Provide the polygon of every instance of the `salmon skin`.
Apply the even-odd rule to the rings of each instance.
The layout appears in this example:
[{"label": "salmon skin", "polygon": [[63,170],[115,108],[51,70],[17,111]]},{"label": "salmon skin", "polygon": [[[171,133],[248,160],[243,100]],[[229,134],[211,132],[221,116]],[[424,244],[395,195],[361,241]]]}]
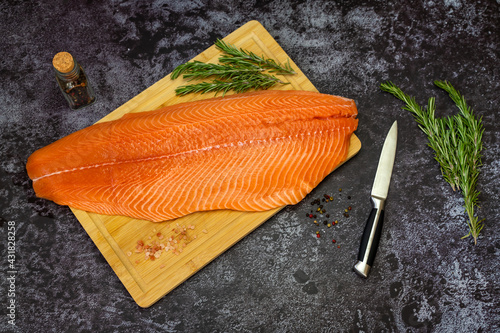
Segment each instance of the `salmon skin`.
[{"label": "salmon skin", "polygon": [[261,211],[298,203],[347,157],[350,137],[358,125],[356,104],[351,99],[313,92],[272,90],[246,93],[172,105],[153,111],[127,114],[118,120],[98,123],[78,131],[34,152],[27,161],[27,170],[37,196],[78,209],[108,215],[120,215],[157,222],[177,218],[194,212],[224,209],[244,211]]}]

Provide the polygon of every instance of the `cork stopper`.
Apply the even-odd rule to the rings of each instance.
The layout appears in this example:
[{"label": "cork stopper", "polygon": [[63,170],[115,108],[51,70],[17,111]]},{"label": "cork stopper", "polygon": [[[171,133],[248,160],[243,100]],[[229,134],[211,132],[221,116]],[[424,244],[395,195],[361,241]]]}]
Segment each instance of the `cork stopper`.
[{"label": "cork stopper", "polygon": [[67,52],[59,52],[54,56],[53,61],[53,65],[55,69],[62,73],[67,73],[71,71],[74,67],[74,60],[71,54]]}]

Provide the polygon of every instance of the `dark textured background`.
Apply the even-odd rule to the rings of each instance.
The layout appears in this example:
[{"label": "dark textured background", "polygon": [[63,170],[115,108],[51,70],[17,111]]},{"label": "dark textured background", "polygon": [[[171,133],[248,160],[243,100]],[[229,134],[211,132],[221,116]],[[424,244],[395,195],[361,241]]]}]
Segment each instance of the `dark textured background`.
[{"label": "dark textured background", "polygon": [[[6,319],[7,221],[16,222],[16,332],[245,332],[500,332],[499,291],[499,246],[500,130],[497,123],[500,101],[500,4],[498,0],[468,1],[458,0],[402,1],[395,5],[388,1],[197,1],[86,1],[3,1],[0,5],[0,145],[1,301],[0,331],[12,330]],[[320,91],[356,99],[360,122],[356,133],[364,145],[358,155],[332,174],[302,203],[285,209],[150,308],[139,309],[69,209],[35,197],[25,170],[25,161],[34,150],[93,123],[211,45],[216,38],[224,37],[251,19],[259,20]],[[444,181],[425,138],[408,112],[401,110],[402,102],[379,90],[379,84],[390,79],[423,104],[432,96],[436,96],[439,116],[458,112],[446,94],[432,85],[434,79],[449,80],[464,95],[485,124],[483,167],[479,182],[481,208],[477,213],[487,221],[477,246],[469,239],[460,239],[467,231],[460,193],[454,193]],[[397,156],[386,211],[386,222],[374,269],[366,281],[352,272],[364,223],[370,209],[369,196],[379,154],[385,134],[394,120],[398,121],[400,131]],[[71,112],[56,85],[51,65],[52,56],[63,49],[72,53],[85,68],[99,98],[91,107]],[[305,216],[312,199],[325,193],[335,194],[339,225],[332,229],[320,228],[326,235],[317,240],[314,226]],[[341,217],[341,210],[349,203],[353,208],[349,218]],[[340,248],[330,242],[335,237]]]}]

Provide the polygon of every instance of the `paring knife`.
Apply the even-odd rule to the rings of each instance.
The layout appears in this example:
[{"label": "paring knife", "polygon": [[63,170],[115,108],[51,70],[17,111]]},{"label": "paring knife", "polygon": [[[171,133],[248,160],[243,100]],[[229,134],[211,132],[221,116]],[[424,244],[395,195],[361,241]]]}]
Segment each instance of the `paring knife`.
[{"label": "paring knife", "polygon": [[367,221],[362,237],[358,256],[358,260],[352,269],[360,276],[367,278],[374,261],[380,238],[382,229],[384,214],[384,206],[387,196],[396,153],[397,139],[397,121],[395,121],[388,133],[384,143],[380,157],[374,182],[371,193],[371,199],[373,207]]}]

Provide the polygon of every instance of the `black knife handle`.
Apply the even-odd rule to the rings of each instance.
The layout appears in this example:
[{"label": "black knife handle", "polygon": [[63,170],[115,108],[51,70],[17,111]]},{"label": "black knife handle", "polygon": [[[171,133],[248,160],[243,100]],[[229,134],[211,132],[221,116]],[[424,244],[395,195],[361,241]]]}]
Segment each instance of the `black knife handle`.
[{"label": "black knife handle", "polygon": [[371,211],[366,224],[361,240],[358,256],[358,261],[353,268],[356,273],[363,277],[367,278],[374,261],[381,235],[383,224],[384,212],[383,205],[384,201],[373,197],[372,200],[374,207]]}]

